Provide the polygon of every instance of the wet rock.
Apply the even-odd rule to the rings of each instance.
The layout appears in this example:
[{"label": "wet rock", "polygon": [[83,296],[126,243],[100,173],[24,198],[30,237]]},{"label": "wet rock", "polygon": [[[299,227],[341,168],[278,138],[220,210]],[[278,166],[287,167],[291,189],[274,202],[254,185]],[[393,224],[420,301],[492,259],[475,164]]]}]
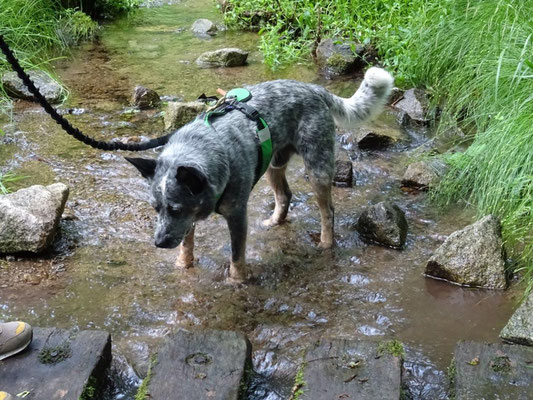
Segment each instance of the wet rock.
[{"label": "wet rock", "polygon": [[425,160],[413,163],[409,165],[401,181],[402,185],[406,187],[412,187],[421,190],[426,190],[431,186],[435,185],[446,172],[447,168],[446,164],[439,160],[435,159],[431,160]]},{"label": "wet rock", "polygon": [[198,19],[192,24],[191,30],[194,34],[200,37],[207,37],[216,35],[220,31],[224,31],[226,28],[222,25],[217,25],[211,21],[207,19]]},{"label": "wet rock", "polygon": [[355,134],[355,140],[359,148],[365,150],[377,150],[385,148],[389,146],[395,142],[394,137],[386,133],[386,132],[375,129],[359,128]]},{"label": "wet rock", "polygon": [[297,378],[292,392],[301,391],[301,398],[310,399],[357,399],[361,400],[390,399],[400,399],[401,371],[401,358],[384,352],[379,352],[377,343],[336,339],[338,340],[322,340],[307,351],[303,365],[303,378]]},{"label": "wet rock", "polygon": [[69,193],[68,187],[61,183],[57,183],[44,187],[38,184],[11,194],[0,196],[0,253],[30,252],[39,253],[46,249],[52,242]]},{"label": "wet rock", "polygon": [[533,292],[528,297],[514,313],[500,334],[500,338],[506,341],[531,346],[533,346]]},{"label": "wet rock", "polygon": [[361,214],[358,220],[356,227],[358,231],[366,240],[394,248],[400,248],[404,246],[406,239],[408,228],[407,221],[405,217],[405,213],[395,204],[388,202],[381,202],[372,206]]},{"label": "wet rock", "polygon": [[533,369],[531,365],[533,358],[533,348],[524,346],[500,344],[490,344],[471,342],[459,342],[455,349],[454,364],[451,369],[454,373],[452,383],[456,400],[485,399],[518,400],[533,399]]},{"label": "wet rock", "polygon": [[132,105],[137,107],[140,109],[145,109],[156,108],[161,102],[159,95],[154,90],[141,86],[136,86],[132,98]]},{"label": "wet rock", "polygon": [[203,53],[196,61],[197,65],[201,67],[207,68],[218,67],[232,67],[241,66],[245,65],[249,53],[243,50],[236,48],[224,48],[219,50]]},{"label": "wet rock", "polygon": [[346,150],[340,148],[337,153],[335,164],[335,168],[334,183],[339,186],[351,187],[353,183],[353,170],[352,163],[348,154]]},{"label": "wet rock", "polygon": [[194,399],[235,400],[239,399],[245,386],[246,372],[251,366],[251,344],[244,336],[235,332],[219,331],[188,332],[183,330],[179,330],[168,338],[165,344],[159,349],[147,392],[152,400],[187,400]]},{"label": "wet rock", "polygon": [[196,118],[199,113],[203,112],[206,108],[206,104],[201,102],[169,102],[164,117],[164,126],[165,130],[176,130]]},{"label": "wet rock", "polygon": [[428,261],[425,272],[427,276],[443,279],[463,285],[493,289],[505,289],[507,285],[507,278],[505,268],[504,251],[499,220],[494,215],[489,215],[459,231],[452,233]]},{"label": "wet rock", "polygon": [[404,97],[404,90],[400,89],[397,87],[393,87],[389,96],[389,98],[387,104],[392,105],[396,105],[394,104]]},{"label": "wet rock", "polygon": [[[59,84],[43,71],[37,71],[29,71],[28,74],[42,95],[51,103],[58,103],[64,98],[64,90]],[[33,95],[28,90],[21,80],[17,76],[16,72],[8,72],[2,76],[2,83],[5,90],[11,97],[34,101]]]},{"label": "wet rock", "polygon": [[48,399],[52,400],[67,399],[96,398],[84,396],[85,387],[90,385],[94,391],[93,396],[97,395],[99,387],[103,382],[105,371],[111,360],[111,339],[109,333],[102,331],[68,331],[51,328],[35,328],[33,340],[28,349],[17,355],[4,360],[0,364],[0,386],[3,390],[13,394],[30,391],[30,397],[36,399]]},{"label": "wet rock", "polygon": [[401,99],[397,100],[394,107],[401,112],[402,118],[401,116],[402,125],[409,125],[410,121],[420,125],[428,125],[430,121],[427,116],[428,113],[429,101],[424,91],[420,89],[408,89],[403,95]]},{"label": "wet rock", "polygon": [[351,41],[347,41],[339,43],[333,39],[329,38],[321,40],[316,51],[316,57],[317,63],[327,77],[331,77],[346,74],[353,71],[359,67],[363,67],[363,59],[362,57],[365,52],[365,46]]}]

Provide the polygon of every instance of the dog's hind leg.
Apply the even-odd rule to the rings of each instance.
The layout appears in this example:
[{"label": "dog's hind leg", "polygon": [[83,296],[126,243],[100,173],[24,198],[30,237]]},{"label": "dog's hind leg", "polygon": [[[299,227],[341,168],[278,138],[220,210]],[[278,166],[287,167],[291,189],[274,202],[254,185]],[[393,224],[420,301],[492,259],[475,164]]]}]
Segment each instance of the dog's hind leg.
[{"label": "dog's hind leg", "polygon": [[334,208],[332,203],[331,190],[332,181],[328,178],[314,176],[310,172],[310,181],[317,198],[317,202],[319,207],[321,219],[321,234],[319,247],[324,249],[331,248],[334,243]]},{"label": "dog's hind leg", "polygon": [[266,226],[272,226],[277,225],[283,222],[287,215],[292,195],[286,179],[285,173],[287,166],[285,166],[278,168],[269,167],[266,172],[266,178],[274,192],[275,200],[275,208],[271,217],[262,223]]},{"label": "dog's hind leg", "polygon": [[176,266],[180,268],[192,268],[194,265],[194,256],[193,252],[194,248],[194,235],[195,225],[193,224],[190,230],[183,240],[179,247],[179,255],[176,261]]}]

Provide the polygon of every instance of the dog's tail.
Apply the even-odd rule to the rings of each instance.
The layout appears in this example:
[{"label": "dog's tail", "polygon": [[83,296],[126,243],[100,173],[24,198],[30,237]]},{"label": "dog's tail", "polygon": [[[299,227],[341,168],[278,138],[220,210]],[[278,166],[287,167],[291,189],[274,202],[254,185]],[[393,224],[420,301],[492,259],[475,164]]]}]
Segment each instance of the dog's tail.
[{"label": "dog's tail", "polygon": [[342,98],[334,95],[328,92],[326,100],[335,120],[337,126],[347,129],[352,128],[375,115],[387,101],[393,86],[393,78],[386,70],[372,66],[365,74],[364,79],[357,91],[351,98]]}]

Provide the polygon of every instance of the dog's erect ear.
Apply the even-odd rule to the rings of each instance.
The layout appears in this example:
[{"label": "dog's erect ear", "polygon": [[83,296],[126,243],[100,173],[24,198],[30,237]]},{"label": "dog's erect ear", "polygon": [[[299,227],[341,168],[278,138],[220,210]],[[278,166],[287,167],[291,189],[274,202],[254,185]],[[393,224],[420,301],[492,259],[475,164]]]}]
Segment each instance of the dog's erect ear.
[{"label": "dog's erect ear", "polygon": [[204,174],[197,169],[193,167],[180,166],[177,170],[176,178],[179,183],[184,185],[190,190],[193,195],[198,195],[203,191],[207,184],[207,180]]},{"label": "dog's erect ear", "polygon": [[149,179],[153,178],[155,172],[156,166],[156,159],[133,158],[129,157],[125,157],[125,159],[137,168],[144,178]]}]

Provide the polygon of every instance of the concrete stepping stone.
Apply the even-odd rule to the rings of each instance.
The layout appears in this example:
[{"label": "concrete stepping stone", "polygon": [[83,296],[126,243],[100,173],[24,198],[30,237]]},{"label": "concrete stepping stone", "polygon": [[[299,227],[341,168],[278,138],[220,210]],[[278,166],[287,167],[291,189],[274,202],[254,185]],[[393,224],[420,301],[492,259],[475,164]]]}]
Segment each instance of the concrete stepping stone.
[{"label": "concrete stepping stone", "polygon": [[525,346],[500,344],[489,344],[473,342],[459,342],[455,350],[455,363],[450,370],[453,371],[452,388],[455,392],[455,400],[480,399],[519,400],[528,400],[533,399],[533,348]]},{"label": "concrete stepping stone", "polygon": [[111,360],[111,339],[109,333],[102,331],[86,331],[76,332],[51,328],[34,328],[34,338],[27,350],[0,362],[0,389],[14,395],[24,392],[29,392],[25,399],[68,400],[77,400],[81,398],[91,398],[97,393],[98,387]]},{"label": "concrete stepping stone", "polygon": [[251,345],[247,338],[239,333],[227,331],[212,331],[190,332],[183,330],[179,330],[168,338],[159,350],[153,361],[150,373],[140,389],[146,391],[136,397],[154,400],[186,400],[197,399],[220,400],[237,400],[241,397],[246,385],[246,373],[251,367]]},{"label": "concrete stepping stone", "polygon": [[385,347],[373,342],[354,341],[339,339],[321,341],[307,352],[300,370],[297,374],[292,398],[310,399],[385,400],[400,399],[401,373],[401,357],[390,354]]}]

